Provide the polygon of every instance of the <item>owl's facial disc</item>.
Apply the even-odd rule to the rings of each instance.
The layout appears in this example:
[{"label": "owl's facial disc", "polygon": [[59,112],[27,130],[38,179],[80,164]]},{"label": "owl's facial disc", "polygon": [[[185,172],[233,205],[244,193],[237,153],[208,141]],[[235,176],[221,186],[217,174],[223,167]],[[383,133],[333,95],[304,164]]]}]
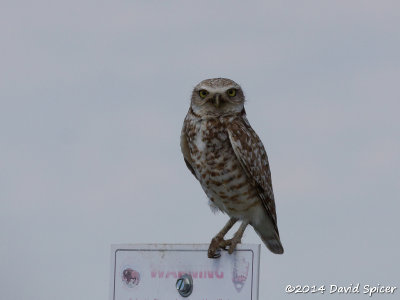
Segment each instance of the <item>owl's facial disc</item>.
[{"label": "owl's facial disc", "polygon": [[196,86],[193,90],[191,102],[191,107],[194,113],[198,114],[200,116],[220,116],[234,113],[238,113],[243,110],[244,101],[245,101],[243,93],[239,85],[230,80],[221,78],[211,79],[203,81]]}]

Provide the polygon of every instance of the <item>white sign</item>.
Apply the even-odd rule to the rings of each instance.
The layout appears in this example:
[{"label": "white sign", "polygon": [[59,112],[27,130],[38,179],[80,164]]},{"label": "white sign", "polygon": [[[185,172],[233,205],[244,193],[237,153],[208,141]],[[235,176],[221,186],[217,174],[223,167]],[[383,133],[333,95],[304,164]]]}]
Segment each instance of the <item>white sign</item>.
[{"label": "white sign", "polygon": [[[216,259],[207,258],[208,244],[156,244],[136,245],[124,244],[122,245],[112,245],[111,264],[110,300],[177,300],[181,299],[196,300],[258,300],[259,268],[260,245],[239,244],[235,252],[230,256],[227,251],[221,251],[221,257]],[[177,279],[186,274],[190,274],[193,280],[193,290],[190,296],[185,298],[180,295],[176,288]]]}]

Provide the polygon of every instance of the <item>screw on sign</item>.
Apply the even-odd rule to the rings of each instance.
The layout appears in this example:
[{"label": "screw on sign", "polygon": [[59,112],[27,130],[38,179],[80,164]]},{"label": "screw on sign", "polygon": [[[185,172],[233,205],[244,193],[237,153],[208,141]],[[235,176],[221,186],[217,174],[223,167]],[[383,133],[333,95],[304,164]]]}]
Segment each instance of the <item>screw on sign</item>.
[{"label": "screw on sign", "polygon": [[190,274],[184,274],[177,280],[176,284],[176,288],[181,296],[186,297],[187,297],[192,293],[193,289],[193,282],[192,278]]}]

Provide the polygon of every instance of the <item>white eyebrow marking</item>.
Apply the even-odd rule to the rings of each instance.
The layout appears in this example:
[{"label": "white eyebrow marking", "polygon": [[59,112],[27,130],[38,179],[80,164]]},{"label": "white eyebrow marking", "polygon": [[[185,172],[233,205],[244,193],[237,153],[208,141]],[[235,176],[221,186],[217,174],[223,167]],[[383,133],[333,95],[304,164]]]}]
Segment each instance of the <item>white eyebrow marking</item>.
[{"label": "white eyebrow marking", "polygon": [[203,85],[202,85],[197,89],[202,90],[202,89],[206,90],[211,93],[224,93],[229,89],[233,88],[238,89],[238,87],[234,85],[231,85],[222,87],[214,88],[209,86]]}]

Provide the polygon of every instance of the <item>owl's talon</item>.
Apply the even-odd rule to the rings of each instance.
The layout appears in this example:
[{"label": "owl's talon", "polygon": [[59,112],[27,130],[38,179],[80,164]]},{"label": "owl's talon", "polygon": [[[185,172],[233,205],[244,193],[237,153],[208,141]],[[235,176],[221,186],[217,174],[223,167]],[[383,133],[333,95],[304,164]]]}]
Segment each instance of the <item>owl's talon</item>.
[{"label": "owl's talon", "polygon": [[224,250],[228,251],[229,254],[232,254],[236,248],[237,244],[241,243],[241,239],[239,239],[231,238],[233,239],[225,240],[220,241],[219,246],[219,248]]},{"label": "owl's talon", "polygon": [[230,246],[232,242],[232,239],[228,239],[230,240],[224,240],[220,241],[219,246],[219,248],[226,250],[227,246]]},{"label": "owl's talon", "polygon": [[211,242],[209,246],[208,253],[208,257],[211,258],[216,258],[220,257],[220,255],[222,254],[218,253],[219,247],[220,239],[216,237],[214,237]]},{"label": "owl's talon", "polygon": [[208,251],[208,257],[211,258],[219,258],[221,255],[221,250],[227,250],[226,247],[231,245],[231,239],[229,240],[225,240],[222,238],[218,237],[214,237],[211,242]]},{"label": "owl's talon", "polygon": [[221,250],[219,249],[209,249],[208,252],[208,257],[213,259],[217,259],[217,258],[221,257]]},{"label": "owl's talon", "polygon": [[228,253],[231,254],[233,253],[236,248],[237,244],[241,243],[241,239],[237,239],[233,238],[232,240],[231,238],[231,244],[228,250]]},{"label": "owl's talon", "polygon": [[209,247],[208,252],[208,257],[211,258],[219,258],[221,255],[221,250],[229,251],[227,252],[231,255],[236,248],[237,244],[241,242],[241,241],[242,240],[233,238],[231,239],[225,240],[223,239],[213,238]]}]

